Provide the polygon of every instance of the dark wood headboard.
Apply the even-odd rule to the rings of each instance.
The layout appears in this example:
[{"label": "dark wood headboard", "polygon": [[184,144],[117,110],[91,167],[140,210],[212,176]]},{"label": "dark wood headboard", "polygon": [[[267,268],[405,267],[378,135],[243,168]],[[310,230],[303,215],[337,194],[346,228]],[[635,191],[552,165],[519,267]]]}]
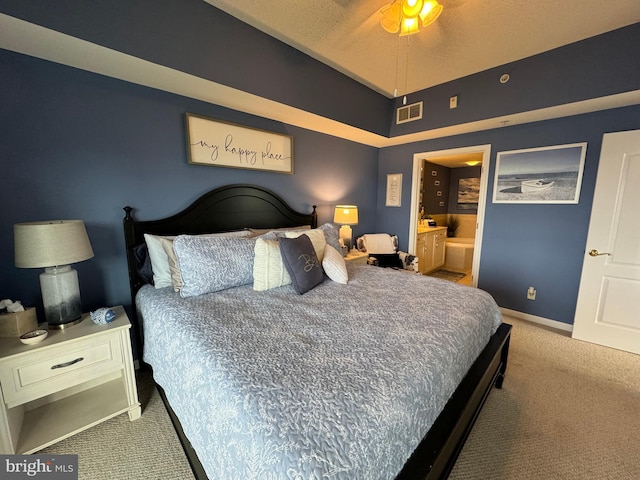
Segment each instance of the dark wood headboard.
[{"label": "dark wood headboard", "polygon": [[135,317],[135,295],[144,283],[138,274],[136,261],[133,251],[136,246],[144,243],[144,234],[165,235],[195,234],[212,233],[239,230],[246,228],[277,228],[309,225],[313,228],[317,228],[317,216],[315,204],[311,213],[306,214],[295,211],[278,195],[262,187],[250,185],[230,185],[215,189],[203,195],[182,211],[172,216],[152,221],[136,221],[133,216],[134,209],[129,206],[123,207],[126,213],[123,222],[133,313]]}]

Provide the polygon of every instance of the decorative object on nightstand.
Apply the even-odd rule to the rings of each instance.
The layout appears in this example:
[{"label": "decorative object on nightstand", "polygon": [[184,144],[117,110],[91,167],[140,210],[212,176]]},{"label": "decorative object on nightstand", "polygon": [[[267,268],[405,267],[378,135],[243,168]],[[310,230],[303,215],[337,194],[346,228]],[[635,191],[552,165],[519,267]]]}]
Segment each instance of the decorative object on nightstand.
[{"label": "decorative object on nightstand", "polygon": [[344,258],[345,262],[350,262],[354,264],[361,264],[366,265],[368,262],[368,254],[365,252],[361,252],[356,249],[352,249]]},{"label": "decorative object on nightstand", "polygon": [[358,225],[358,208],[354,205],[336,205],[334,215],[334,223],[341,225],[339,233],[339,236],[345,246],[350,248],[352,244],[352,232],[351,225]]},{"label": "decorative object on nightstand", "polygon": [[93,322],[94,323],[100,325],[105,325],[111,322],[116,316],[115,312],[109,308],[100,308],[95,311],[90,312],[90,316]]},{"label": "decorative object on nightstand", "polygon": [[72,329],[50,330],[47,337],[36,344],[23,345],[17,338],[0,338],[0,420],[0,454],[30,454],[125,412],[133,422],[142,415],[137,392],[129,332],[131,325],[123,307],[112,307],[116,317],[108,325],[97,325],[88,320],[89,314],[82,314],[83,321]]},{"label": "decorative object on nightstand", "polygon": [[20,336],[20,341],[24,344],[30,345],[39,343],[45,339],[48,335],[48,330],[42,329],[38,329],[26,333]]},{"label": "decorative object on nightstand", "polygon": [[19,337],[23,334],[38,329],[38,323],[35,308],[24,308],[19,300],[15,302],[8,299],[0,301],[0,337]]},{"label": "decorative object on nightstand", "polygon": [[46,320],[51,328],[64,328],[78,323],[81,319],[81,307],[77,271],[71,268],[70,264],[86,260],[94,256],[84,224],[81,220],[58,220],[22,223],[14,225],[15,265],[20,268],[46,268],[40,276],[40,281]]}]

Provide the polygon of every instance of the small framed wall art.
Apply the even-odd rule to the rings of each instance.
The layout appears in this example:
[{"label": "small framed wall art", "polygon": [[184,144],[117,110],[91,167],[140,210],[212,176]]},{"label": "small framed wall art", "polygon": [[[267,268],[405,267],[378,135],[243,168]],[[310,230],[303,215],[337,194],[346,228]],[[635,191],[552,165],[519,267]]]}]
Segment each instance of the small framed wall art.
[{"label": "small framed wall art", "polygon": [[390,207],[401,207],[402,187],[402,174],[387,174],[386,197],[386,201],[385,206]]}]

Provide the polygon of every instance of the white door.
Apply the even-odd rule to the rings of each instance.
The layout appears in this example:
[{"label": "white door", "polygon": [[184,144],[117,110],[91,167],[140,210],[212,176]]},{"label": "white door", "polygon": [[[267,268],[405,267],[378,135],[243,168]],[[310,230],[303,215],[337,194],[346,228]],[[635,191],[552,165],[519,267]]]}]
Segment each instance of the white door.
[{"label": "white door", "polygon": [[579,339],[630,352],[640,354],[640,130],[634,131],[604,134],[583,267],[573,331],[573,337]]}]

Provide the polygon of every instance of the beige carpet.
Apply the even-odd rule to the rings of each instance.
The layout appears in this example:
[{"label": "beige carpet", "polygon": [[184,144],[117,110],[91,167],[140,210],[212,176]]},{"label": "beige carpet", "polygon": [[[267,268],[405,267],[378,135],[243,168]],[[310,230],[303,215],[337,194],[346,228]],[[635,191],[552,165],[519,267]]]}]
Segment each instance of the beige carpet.
[{"label": "beige carpet", "polygon": [[[503,389],[492,391],[451,475],[450,480],[498,480],[502,479],[571,480],[635,480],[640,479],[640,356],[630,354],[570,339],[568,334],[507,317],[506,322],[514,324],[508,370]],[[92,480],[193,479],[192,475],[165,409],[150,380],[149,373],[139,372],[138,388],[144,415],[138,420],[130,423],[126,414],[117,417],[46,449],[47,453],[73,453],[79,455],[79,479]]]},{"label": "beige carpet", "polygon": [[570,339],[568,333],[505,317],[505,322],[514,324],[509,362],[503,389],[492,392],[450,476],[450,480],[551,479],[640,480],[640,356]]},{"label": "beige carpet", "polygon": [[68,454],[78,454],[78,480],[193,480],[193,474],[163,403],[152,381],[150,373],[145,370],[137,370],[137,380],[139,399],[142,405],[142,417],[132,422],[126,413],[91,428],[47,448],[37,453]]}]

